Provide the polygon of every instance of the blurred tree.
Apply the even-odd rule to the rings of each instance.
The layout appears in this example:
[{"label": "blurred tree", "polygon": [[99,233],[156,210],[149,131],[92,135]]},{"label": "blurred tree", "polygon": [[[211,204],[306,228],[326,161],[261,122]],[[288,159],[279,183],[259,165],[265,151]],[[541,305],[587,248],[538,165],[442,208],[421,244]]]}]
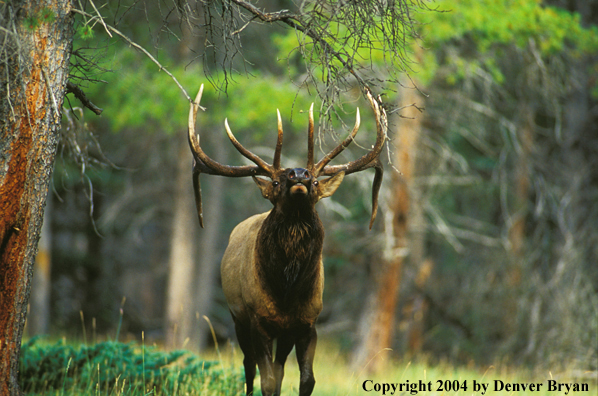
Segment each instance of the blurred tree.
[{"label": "blurred tree", "polygon": [[187,144],[179,144],[175,186],[172,199],[174,209],[171,235],[168,283],[167,287],[166,318],[166,345],[170,348],[181,348],[189,341],[192,333],[195,311],[193,294],[195,289],[194,285],[195,253],[194,245],[195,227],[195,222],[193,198],[193,190],[188,178],[189,166],[192,159]]},{"label": "blurred tree", "polygon": [[[571,358],[584,368],[596,354],[588,350],[588,343],[593,345],[598,328],[594,320],[589,327],[581,318],[596,317],[595,270],[596,253],[592,242],[596,237],[596,212],[586,202],[597,190],[590,171],[596,164],[590,152],[596,149],[594,117],[588,110],[597,99],[590,94],[596,87],[589,75],[595,73],[598,29],[587,23],[598,9],[595,2],[572,2],[570,11],[583,10],[591,13],[583,15],[544,5],[534,0],[520,2],[516,8],[508,1],[494,0],[489,3],[438,1],[439,8],[453,12],[428,14],[422,33],[430,49],[423,61],[427,89],[435,92],[425,109],[432,124],[426,131],[426,146],[438,154],[428,180],[444,180],[428,189],[423,201],[433,230],[445,241],[429,236],[428,248],[437,258],[433,283],[424,291],[434,314],[431,325],[443,326],[427,342],[434,350],[452,350],[456,357],[508,355],[518,360],[549,363],[546,356],[560,356],[560,362]],[[471,176],[469,187],[463,189],[467,174]],[[578,323],[568,312],[577,312]]]},{"label": "blurred tree", "polygon": [[[190,342],[189,347],[197,347],[198,341],[194,335],[202,336],[199,332],[193,331],[195,319],[195,300],[192,296],[195,289],[195,274],[196,250],[194,246],[196,238],[196,226],[194,213],[193,190],[189,178],[189,165],[193,160],[188,148],[188,144],[181,139],[177,148],[177,161],[175,181],[175,186],[172,198],[173,210],[168,279],[166,295],[165,330],[166,335],[165,340],[169,348],[179,348]],[[179,54],[175,54],[178,64],[190,62],[190,50],[193,46],[189,29],[183,24],[180,44],[177,49]],[[183,119],[176,123],[174,119],[175,124],[184,125]]]},{"label": "blurred tree", "polygon": [[[354,353],[353,362],[354,367],[365,367],[374,373],[384,367],[384,356],[376,356],[393,347],[396,327],[396,314],[404,260],[408,255],[413,260],[421,261],[422,257],[415,257],[414,252],[422,245],[414,242],[414,229],[421,228],[421,224],[414,224],[413,213],[420,204],[417,199],[418,192],[415,183],[416,171],[421,133],[423,98],[416,86],[409,86],[410,82],[404,81],[400,101],[408,107],[402,110],[400,119],[394,120],[395,138],[393,142],[393,165],[397,170],[391,174],[390,195],[387,209],[390,213],[391,220],[385,223],[386,242],[381,264],[375,270],[376,280],[371,302],[364,311],[362,322],[365,326],[361,331],[363,335]],[[419,266],[421,262],[413,265]]]}]

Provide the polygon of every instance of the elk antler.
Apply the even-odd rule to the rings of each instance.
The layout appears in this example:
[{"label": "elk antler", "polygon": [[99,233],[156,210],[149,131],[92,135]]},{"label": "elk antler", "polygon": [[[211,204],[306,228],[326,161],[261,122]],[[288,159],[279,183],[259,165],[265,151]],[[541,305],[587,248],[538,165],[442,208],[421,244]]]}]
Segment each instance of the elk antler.
[{"label": "elk antler", "polygon": [[235,148],[245,157],[257,165],[233,166],[225,165],[221,164],[207,156],[201,148],[199,141],[199,134],[195,134],[196,119],[203,91],[203,83],[194,101],[191,101],[188,124],[188,138],[190,147],[194,157],[193,174],[193,180],[196,205],[200,225],[203,229],[203,219],[201,193],[201,189],[199,177],[203,173],[231,177],[242,177],[260,175],[272,177],[273,173],[280,168],[280,160],[283,134],[282,127],[282,122],[278,113],[278,137],[274,157],[273,165],[269,164],[256,155],[242,146],[233,135],[228,124],[227,120],[225,120],[225,129],[228,136]]},{"label": "elk antler", "polygon": [[379,191],[383,176],[383,167],[379,157],[385,141],[387,137],[387,116],[385,110],[373,96],[368,88],[366,88],[366,95],[375,114],[377,129],[376,143],[370,151],[356,160],[342,165],[328,166],[327,164],[345,149],[353,140],[358,131],[360,124],[360,116],[359,109],[357,109],[355,126],[347,138],[327,154],[315,165],[313,165],[313,104],[310,110],[309,119],[308,170],[311,166],[316,177],[322,175],[327,176],[331,176],[340,172],[344,171],[346,175],[374,167],[376,171],[372,188],[372,213],[369,227],[371,229],[377,214]]},{"label": "elk antler", "polygon": [[[256,165],[232,166],[221,164],[207,156],[200,146],[199,135],[195,131],[197,113],[199,109],[203,90],[203,83],[196,97],[190,106],[188,126],[188,134],[189,144],[194,157],[193,178],[196,205],[200,225],[203,229],[201,190],[199,178],[202,173],[231,177],[241,177],[261,175],[273,178],[274,174],[280,170],[280,164],[283,134],[280,112],[277,109],[278,123],[278,135],[272,165],[268,163],[242,146],[234,136],[231,131],[226,119],[225,122],[225,130],[234,147],[245,157]],[[376,171],[373,184],[372,199],[372,212],[370,224],[370,230],[376,217],[378,204],[378,195],[383,175],[383,169],[379,156],[387,136],[387,115],[378,100],[374,99],[370,91],[366,87],[366,95],[376,116],[377,134],[376,143],[370,151],[356,160],[342,165],[331,166],[327,164],[342,152],[353,140],[358,131],[360,124],[360,116],[359,109],[357,109],[355,126],[347,138],[322,158],[318,163],[314,164],[314,132],[313,103],[309,111],[307,168],[316,177],[323,175],[331,176],[343,171],[346,175],[374,167]]]}]

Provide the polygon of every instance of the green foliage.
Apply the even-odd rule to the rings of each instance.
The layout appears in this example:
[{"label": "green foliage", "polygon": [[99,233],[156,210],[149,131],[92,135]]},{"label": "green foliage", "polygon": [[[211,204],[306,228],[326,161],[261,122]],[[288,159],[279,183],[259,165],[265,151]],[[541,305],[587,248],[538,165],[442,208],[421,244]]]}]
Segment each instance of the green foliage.
[{"label": "green foliage", "polygon": [[44,23],[50,23],[54,21],[56,17],[54,11],[49,8],[45,7],[40,11],[39,16],[40,20]]},{"label": "green foliage", "polygon": [[[447,82],[454,83],[462,78],[467,70],[482,66],[491,73],[497,82],[505,81],[502,72],[496,64],[497,54],[491,52],[503,46],[513,45],[524,50],[533,42],[542,56],[552,56],[567,52],[577,57],[598,52],[598,27],[594,26],[587,28],[582,27],[579,14],[573,13],[554,7],[543,6],[541,0],[465,0],[457,2],[453,0],[441,0],[436,3],[440,12],[422,14],[422,34],[428,48],[439,49],[456,41],[470,43],[469,54],[473,55],[473,61],[453,56],[446,60],[454,66],[455,73],[447,77]],[[426,66],[433,69],[438,66],[433,62]]]},{"label": "green foliage", "polygon": [[[337,38],[337,41],[327,41],[331,49],[338,53],[343,53],[343,47],[355,48],[355,52],[352,61],[355,61],[354,68],[359,67],[359,62],[371,63],[382,63],[386,57],[390,57],[392,55],[384,52],[387,50],[382,32],[389,29],[388,23],[374,16],[373,20],[375,29],[369,29],[358,37],[356,36],[354,31],[347,26],[334,21],[327,24],[327,32]],[[288,54],[292,54],[302,59],[304,57],[297,51],[305,38],[292,31],[290,31],[283,35],[277,35],[273,36],[273,43],[279,49],[279,58],[286,58]],[[319,65],[314,68],[314,75],[320,75],[325,81],[326,74],[330,69],[339,70],[343,68],[342,63],[336,58],[331,57],[326,65]],[[303,53],[308,54],[318,50],[311,41],[304,43]],[[363,40],[363,36],[368,36],[368,42],[369,46],[360,45],[360,40]]]},{"label": "green foliage", "polygon": [[[403,24],[398,24],[386,15],[373,15],[367,24],[354,25],[347,23],[348,19],[354,22],[356,17],[350,18],[340,17],[340,23],[336,20],[327,20],[323,27],[324,37],[335,38],[326,40],[327,45],[334,53],[343,54],[352,71],[371,68],[375,70],[380,69],[385,69],[384,74],[391,75],[414,67],[405,48],[409,46],[409,28]],[[305,78],[305,67],[320,81],[326,82],[334,78],[334,74],[345,68],[338,58],[329,55],[324,63],[309,62],[309,57],[314,61],[314,55],[320,56],[320,47],[314,45],[313,41],[294,31],[289,31],[284,34],[275,34],[272,38],[273,45],[278,49],[278,58],[286,60],[290,75]],[[346,13],[351,13],[354,9],[347,7],[351,9],[341,9]],[[364,4],[355,3],[357,8],[364,6]]]},{"label": "green foliage", "polygon": [[[308,111],[310,104],[310,99],[304,91],[298,91],[296,87],[289,83],[277,79],[272,76],[264,76],[248,79],[240,79],[238,83],[230,87],[227,98],[222,97],[217,99],[219,110],[222,114],[215,121],[216,125],[222,125],[223,119],[228,116],[232,131],[251,131],[252,138],[258,140],[273,138],[276,132],[276,109],[279,109],[284,123],[292,118],[296,118],[299,111]],[[298,117],[306,122],[299,122],[297,127],[303,132],[307,122],[307,117]],[[288,127],[285,131],[289,131]]]},{"label": "green foliage", "polygon": [[[92,97],[100,98],[104,108],[104,114],[108,116],[113,131],[117,132],[125,128],[140,128],[171,133],[181,129],[185,126],[188,109],[188,103],[168,75],[159,72],[156,65],[141,55],[125,48],[116,54],[111,64],[107,65],[112,71],[103,75],[106,84],[92,86],[88,94]],[[177,75],[183,68],[174,68],[170,71]]]},{"label": "green foliage", "polygon": [[[155,64],[145,57],[128,49],[117,52],[110,67],[114,72],[104,74],[101,78],[108,83],[93,86],[87,91],[90,97],[100,98],[104,112],[104,116],[108,117],[112,131],[117,132],[127,128],[143,129],[150,132],[179,133],[187,128],[189,105],[182,93],[167,74],[159,72]],[[256,141],[276,135],[276,108],[280,109],[282,118],[285,123],[301,111],[307,111],[310,104],[310,96],[289,82],[271,75],[255,72],[251,78],[239,78],[227,87],[226,95],[204,79],[201,69],[192,65],[185,68],[181,65],[166,66],[188,91],[189,95],[194,97],[200,85],[204,82],[205,86],[201,103],[207,110],[198,114],[198,124],[216,126],[223,129],[224,119],[228,117],[231,128],[238,138],[251,129],[250,137],[241,140],[251,139]],[[285,125],[285,132],[294,130],[290,125]],[[300,123],[300,130],[303,131],[306,124]],[[218,75],[214,75],[214,81],[220,80]]]},{"label": "green foliage", "polygon": [[35,16],[31,16],[29,17],[28,17],[23,20],[23,24],[26,29],[31,32],[36,30],[39,26],[40,22],[38,18]]},{"label": "green foliage", "polygon": [[88,25],[84,25],[77,28],[77,33],[78,37],[84,40],[89,40],[93,38],[94,37],[94,33],[92,28]]},{"label": "green foliage", "polygon": [[542,6],[541,0],[464,0],[457,3],[453,0],[442,0],[437,2],[439,10],[451,12],[424,13],[425,20],[424,37],[432,44],[437,46],[445,42],[467,36],[477,44],[479,52],[485,52],[492,46],[498,44],[515,44],[524,48],[530,39],[536,40],[544,54],[552,54],[562,51],[566,46],[585,52],[598,49],[597,27],[583,28],[580,23],[580,15],[557,8]]},{"label": "green foliage", "polygon": [[181,390],[189,394],[198,394],[208,392],[216,392],[233,395],[241,393],[242,376],[239,372],[222,368],[219,362],[204,361],[186,351],[161,352],[153,348],[141,347],[132,343],[127,344],[109,341],[90,346],[83,345],[76,347],[69,345],[62,341],[52,344],[40,342],[39,338],[33,338],[22,346],[20,366],[21,387],[26,394],[95,394],[99,391],[130,395],[145,395],[148,391],[153,393],[174,394]]},{"label": "green foliage", "polygon": [[[503,72],[496,63],[496,55],[493,51],[502,46],[514,45],[525,49],[533,40],[543,56],[557,55],[566,51],[577,57],[598,52],[598,27],[594,26],[587,28],[582,27],[579,14],[573,13],[554,7],[543,6],[541,0],[466,0],[457,2],[453,0],[438,0],[434,5],[437,12],[420,13],[417,18],[422,22],[421,32],[425,48],[435,50],[459,40],[472,43],[469,54],[476,54],[470,59],[453,56],[445,60],[454,68],[454,73],[446,77],[448,83],[453,84],[462,79],[465,74],[479,67],[488,71],[497,82],[502,83],[505,79]],[[390,31],[387,21],[378,18],[375,26],[367,30],[357,38],[346,26],[331,22],[327,27],[339,40],[330,44],[333,49],[339,51],[341,45],[357,49],[353,59],[357,68],[360,62],[381,66],[389,62],[396,70],[407,70],[418,77],[419,82],[427,85],[435,75],[438,67],[436,58],[437,52],[429,50],[417,53],[419,66],[405,61],[406,57],[393,53],[399,49],[387,48],[382,32]],[[299,69],[294,66],[304,61],[299,51],[302,37],[293,32],[273,37],[273,42],[279,49],[280,58],[293,54],[288,62],[290,74],[297,74]],[[332,58],[329,65],[323,65],[314,68],[313,72],[325,81],[327,68],[338,69],[342,67]],[[368,36],[368,47],[358,45],[359,40],[364,40],[363,36]],[[306,42],[303,53],[313,52],[313,46]]]},{"label": "green foliage", "polygon": [[27,31],[34,31],[42,24],[47,23],[51,23],[55,20],[55,16],[54,12],[50,9],[45,7],[38,12],[33,15],[29,16],[23,20],[23,25]]}]

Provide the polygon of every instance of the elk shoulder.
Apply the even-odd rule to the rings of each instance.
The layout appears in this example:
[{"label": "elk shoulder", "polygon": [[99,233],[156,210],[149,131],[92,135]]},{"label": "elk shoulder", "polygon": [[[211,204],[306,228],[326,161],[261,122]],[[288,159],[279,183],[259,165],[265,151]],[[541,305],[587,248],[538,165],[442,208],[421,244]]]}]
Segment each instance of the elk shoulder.
[{"label": "elk shoulder", "polygon": [[324,279],[323,266],[320,259],[317,271],[316,284],[313,290],[312,298],[308,298],[302,306],[283,313],[277,305],[273,297],[263,287],[256,264],[256,248],[258,234],[265,220],[271,211],[252,216],[236,226],[231,233],[228,246],[223,256],[221,269],[222,287],[231,312],[237,319],[243,322],[249,322],[252,317],[257,317],[276,325],[281,328],[288,328],[298,324],[314,324],[322,309],[322,298]]}]

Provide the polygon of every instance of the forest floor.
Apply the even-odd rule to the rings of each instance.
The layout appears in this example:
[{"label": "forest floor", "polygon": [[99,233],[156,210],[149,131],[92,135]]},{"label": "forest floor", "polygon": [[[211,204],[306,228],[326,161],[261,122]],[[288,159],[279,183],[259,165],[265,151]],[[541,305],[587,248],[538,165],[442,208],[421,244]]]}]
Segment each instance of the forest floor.
[{"label": "forest floor", "polygon": [[[123,396],[168,395],[243,395],[243,382],[242,355],[239,349],[227,345],[199,356],[183,350],[167,352],[155,347],[144,347],[138,343],[100,342],[93,345],[72,345],[63,340],[51,342],[41,339],[34,339],[23,342],[20,376],[23,390],[26,395],[78,396],[105,395]],[[554,372],[539,373],[531,370],[505,365],[481,367],[472,364],[466,367],[443,363],[426,363],[424,358],[418,357],[415,361],[390,359],[390,352],[384,350],[374,359],[384,359],[381,371],[373,375],[368,372],[368,365],[356,369],[352,368],[346,355],[333,342],[319,342],[314,365],[316,380],[314,395],[377,395],[409,395],[430,396],[453,395],[498,396],[593,396],[598,394],[596,373]],[[286,363],[282,395],[298,395],[299,372],[293,351]],[[259,376],[255,380],[256,396],[260,395]]]}]

